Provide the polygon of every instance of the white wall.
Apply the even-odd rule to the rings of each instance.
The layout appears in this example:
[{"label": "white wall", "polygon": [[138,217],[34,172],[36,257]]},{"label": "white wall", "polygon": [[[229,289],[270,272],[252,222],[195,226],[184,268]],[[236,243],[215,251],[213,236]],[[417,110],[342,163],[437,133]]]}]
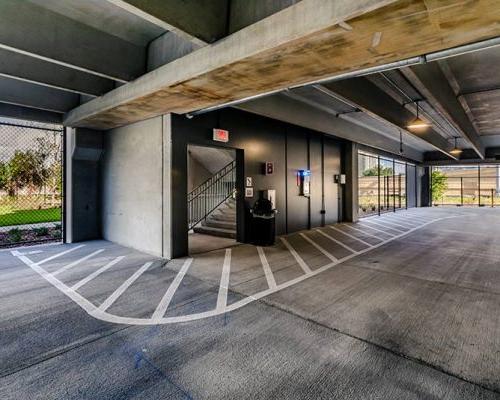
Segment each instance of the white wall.
[{"label": "white wall", "polygon": [[169,258],[170,251],[169,201],[169,184],[170,158],[169,152],[170,144],[170,116],[162,116],[105,132],[104,141],[104,152],[101,171],[102,191],[102,238],[158,256]]}]

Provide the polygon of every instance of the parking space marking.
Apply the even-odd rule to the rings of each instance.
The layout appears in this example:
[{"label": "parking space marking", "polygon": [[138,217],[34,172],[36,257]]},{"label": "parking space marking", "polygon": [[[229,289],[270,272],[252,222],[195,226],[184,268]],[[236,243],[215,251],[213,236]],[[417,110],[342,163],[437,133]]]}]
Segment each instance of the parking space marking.
[{"label": "parking space marking", "polygon": [[[359,226],[373,230],[377,232],[379,232],[386,235],[393,237],[397,236],[397,234],[391,233],[372,226],[366,225],[361,224],[363,223],[359,223]],[[384,240],[383,238],[382,240]]]},{"label": "parking space marking", "polygon": [[348,233],[333,226],[329,226],[329,228],[338,232],[363,244],[369,247],[373,246],[372,245],[365,241],[355,236]]},{"label": "parking space marking", "polygon": [[[193,260],[189,258],[185,260],[183,265],[157,306],[151,312],[151,318],[118,316],[105,311],[121,296],[125,296],[130,292],[126,291],[154,262],[147,262],[121,285],[99,306],[95,305],[75,290],[104,273],[126,256],[116,257],[108,263],[74,285],[70,287],[40,266],[48,262],[84,246],[80,245],[58,253],[38,262],[32,261],[27,254],[11,249],[11,253],[61,292],[66,295],[92,317],[112,323],[135,325],[151,325],[176,323],[193,321],[218,315],[233,311],[276,292],[290,287],[349,260],[407,235],[429,224],[444,220],[461,216],[460,214],[450,215],[441,218],[438,214],[427,222],[396,235],[385,232],[363,223],[356,224],[356,227],[344,224],[342,225],[366,235],[376,237],[380,242],[357,252],[348,255],[338,260],[331,254],[303,232],[298,235],[314,246],[331,260],[313,271],[306,263],[288,241],[283,237],[279,238],[288,251],[302,268],[305,274],[277,285],[272,283],[273,275],[268,282],[269,288],[241,299],[227,306],[227,299],[229,288],[229,281],[231,270],[231,249],[227,249],[222,268],[217,305],[212,309],[203,312],[166,317],[165,314],[172,298],[179,289],[183,279],[187,273]],[[268,265],[271,275],[272,271],[263,248],[261,254],[257,248],[260,257],[262,253],[261,264],[265,270]],[[386,239],[381,239],[365,230],[377,230],[390,236]],[[257,263],[256,268],[260,268]]]},{"label": "parking space marking", "polygon": [[[387,218],[382,218],[378,220],[377,220],[376,224],[378,224],[394,230],[397,230],[403,233],[404,229],[408,229],[408,227],[388,221]],[[376,223],[370,220],[365,221],[368,223]]]},{"label": "parking space marking", "polygon": [[339,262],[338,261],[338,259],[326,250],[303,233],[300,233],[301,236],[311,244],[328,258],[335,263]]},{"label": "parking space marking", "polygon": [[231,261],[231,249],[226,249],[225,254],[222,271],[219,289],[216,310],[221,311],[225,309],[227,304],[227,298],[229,282]]},{"label": "parking space marking", "polygon": [[157,307],[152,316],[152,319],[157,320],[161,319],[165,314],[172,299],[179,286],[192,263],[193,259],[188,257],[172,282],[169,286],[165,294],[160,301]]},{"label": "parking space marking", "polygon": [[49,257],[37,263],[38,266],[40,266],[45,263],[53,260],[60,257],[79,249],[84,247],[86,245],[78,245],[67,250]]},{"label": "parking space marking", "polygon": [[100,253],[104,251],[104,249],[100,249],[71,263],[64,266],[52,273],[55,276],[76,266]]},{"label": "parking space marking", "polygon": [[389,216],[383,219],[382,218],[382,222],[385,222],[392,225],[397,226],[404,228],[412,228],[419,224],[417,223],[416,223],[405,221],[401,221],[393,218],[393,216]]},{"label": "parking space marking", "polygon": [[121,285],[98,307],[98,310],[103,311],[107,309],[124,293],[126,289],[136,281],[154,262],[147,262],[140,268]]},{"label": "parking space marking", "polygon": [[[392,227],[385,225],[379,221],[378,222],[368,221],[368,220],[360,223],[361,226],[366,226],[367,223],[369,228],[371,224],[372,224],[376,226],[395,231],[401,233],[406,232],[402,230]],[[387,232],[380,230],[379,230],[380,232],[385,233]]]},{"label": "parking space marking", "polygon": [[277,286],[275,279],[267,259],[265,255],[263,247],[257,246],[257,249],[259,256],[269,288],[274,290]]},{"label": "parking space marking", "polygon": [[124,256],[119,256],[102,267],[89,275],[71,287],[73,290],[77,290],[81,287],[107,270],[120,261],[126,257]]},{"label": "parking space marking", "polygon": [[307,274],[311,272],[311,269],[299,255],[296,251],[284,237],[280,238],[282,242],[292,255],[295,259],[304,272],[305,273]]},{"label": "parking space marking", "polygon": [[345,244],[339,240],[336,239],[322,231],[318,229],[316,231],[325,237],[341,246],[347,250],[353,253],[356,253],[359,252],[353,249],[349,246]]},{"label": "parking space marking", "polygon": [[[385,240],[381,238],[380,237],[368,232],[364,231],[361,229],[354,227],[351,225],[345,224],[341,224],[341,225],[353,230],[357,231],[365,235],[376,239],[380,241],[381,241]],[[389,234],[387,235],[394,236],[390,234]]]}]

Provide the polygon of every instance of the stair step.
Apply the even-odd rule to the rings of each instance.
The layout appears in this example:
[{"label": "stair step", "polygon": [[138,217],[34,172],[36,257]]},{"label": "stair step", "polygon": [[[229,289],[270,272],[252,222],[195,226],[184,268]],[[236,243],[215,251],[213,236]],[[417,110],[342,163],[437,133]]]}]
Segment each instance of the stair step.
[{"label": "stair step", "polygon": [[211,218],[206,219],[208,220],[202,222],[202,226],[217,228],[233,230],[236,230],[236,222],[234,221],[225,221],[215,220]]},{"label": "stair step", "polygon": [[236,239],[236,231],[227,229],[215,228],[204,226],[198,226],[192,229],[196,233],[205,234],[213,236],[229,238]]},{"label": "stair step", "polygon": [[236,223],[236,215],[218,214],[211,214],[209,218],[215,221],[226,222],[232,222]]}]

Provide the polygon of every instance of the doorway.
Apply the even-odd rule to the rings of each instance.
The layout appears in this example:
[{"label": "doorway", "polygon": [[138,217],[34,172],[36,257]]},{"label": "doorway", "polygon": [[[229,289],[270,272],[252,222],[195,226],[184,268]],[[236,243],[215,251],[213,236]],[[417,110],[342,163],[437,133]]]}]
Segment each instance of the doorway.
[{"label": "doorway", "polygon": [[187,144],[187,182],[188,244],[189,254],[196,254],[237,245],[237,173],[236,150],[228,148],[195,145]]}]

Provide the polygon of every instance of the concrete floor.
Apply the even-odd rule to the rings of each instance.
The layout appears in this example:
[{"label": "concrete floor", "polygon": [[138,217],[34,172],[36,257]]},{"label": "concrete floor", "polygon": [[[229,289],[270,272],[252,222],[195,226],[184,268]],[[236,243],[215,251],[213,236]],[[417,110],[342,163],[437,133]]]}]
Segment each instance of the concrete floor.
[{"label": "concrete floor", "polygon": [[175,260],[164,266],[162,261],[108,242],[50,246],[0,253],[0,398],[5,399],[272,399],[500,399],[500,251],[496,243],[500,232],[500,212],[495,209],[447,209],[439,208],[404,212],[369,218],[353,226],[343,225],[291,235],[270,248],[259,249],[248,245],[197,255],[193,259]]},{"label": "concrete floor", "polygon": [[239,244],[236,240],[228,238],[220,237],[197,233],[192,232],[188,234],[189,250],[190,255],[198,254],[211,251],[225,248],[238,245]]}]

